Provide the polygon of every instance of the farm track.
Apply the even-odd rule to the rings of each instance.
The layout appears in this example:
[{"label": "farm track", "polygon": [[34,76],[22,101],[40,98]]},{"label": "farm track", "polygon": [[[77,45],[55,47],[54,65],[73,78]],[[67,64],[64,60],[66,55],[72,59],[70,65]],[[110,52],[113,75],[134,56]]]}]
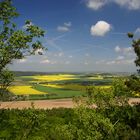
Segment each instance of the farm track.
[{"label": "farm track", "polygon": [[53,100],[42,100],[26,101],[21,101],[5,102],[1,102],[0,105],[0,109],[4,108],[5,109],[17,109],[15,108],[21,109],[30,108],[32,107],[32,103],[36,110],[37,109],[47,109],[58,108],[62,107],[63,108],[73,108],[74,106],[74,102],[73,104],[72,99],[55,99]]},{"label": "farm track", "polygon": [[[32,103],[34,107],[36,109],[46,109],[59,108],[63,107],[61,108],[72,108],[74,107],[74,103],[73,103],[72,99],[57,99],[53,100],[44,100],[28,101],[21,101],[5,102],[1,102],[0,105],[0,109],[23,109],[30,108],[32,107]],[[129,104],[140,103],[140,98],[130,98],[129,100]]]}]

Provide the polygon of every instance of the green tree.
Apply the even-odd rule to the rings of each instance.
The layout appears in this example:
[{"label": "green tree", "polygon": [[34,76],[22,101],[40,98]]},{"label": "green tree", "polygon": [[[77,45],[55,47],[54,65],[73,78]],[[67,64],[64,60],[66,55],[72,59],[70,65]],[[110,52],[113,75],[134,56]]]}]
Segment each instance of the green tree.
[{"label": "green tree", "polygon": [[138,71],[138,75],[134,75],[130,76],[130,77],[126,82],[127,87],[130,87],[128,88],[132,90],[138,95],[139,94],[140,95],[139,91],[140,93],[140,76],[139,78],[140,74],[139,76],[140,72],[140,68],[139,70],[140,64],[140,38],[136,39],[135,36],[136,35],[132,33],[128,33],[128,36],[131,40],[132,38],[132,46],[136,55],[136,60],[134,61],[136,65],[137,68],[138,66],[137,73]]},{"label": "green tree", "polygon": [[7,88],[9,87],[11,83],[14,79],[14,74],[6,69],[4,70],[2,70],[0,76],[0,86],[1,84],[0,91],[0,100],[10,99],[10,98],[12,94],[9,93]]},{"label": "green tree", "polygon": [[[40,28],[39,27],[34,25],[31,21],[28,20],[26,21],[23,29],[18,29],[17,25],[13,22],[14,18],[16,18],[20,15],[19,14],[16,9],[12,4],[12,1],[10,0],[2,0],[4,1],[0,2],[0,80],[1,82],[4,77],[3,75],[8,64],[10,64],[16,59],[21,59],[27,56],[36,54],[37,53],[41,55],[42,55],[42,51],[39,50],[45,49],[42,45],[38,38],[43,37],[45,32]],[[4,84],[8,86],[9,86],[10,76],[8,77],[6,76],[7,79],[9,79],[7,84]],[[6,83],[6,78],[5,81]],[[5,89],[7,88],[6,86]]]},{"label": "green tree", "polygon": [[75,128],[73,126],[73,130],[75,129],[75,135],[77,139],[81,140],[85,139],[106,140],[123,140],[128,139],[128,140],[132,139],[137,140],[140,138],[139,132],[140,128],[140,123],[139,119],[140,115],[139,111],[140,107],[139,105],[135,105],[133,106],[129,105],[128,100],[129,100],[128,95],[131,95],[132,91],[127,88],[125,84],[125,80],[123,79],[115,79],[115,80],[112,85],[112,88],[108,89],[102,89],[95,87],[89,87],[87,91],[87,97],[83,97],[80,105],[78,105],[76,109],[74,109],[75,116],[74,117],[74,122],[71,124],[75,124]]},{"label": "green tree", "polygon": [[[136,55],[136,60],[135,61],[136,67],[140,67],[140,38],[136,39],[134,34],[132,33],[128,33],[128,37],[132,39],[132,46]],[[140,72],[139,68],[138,71],[139,72]]]}]

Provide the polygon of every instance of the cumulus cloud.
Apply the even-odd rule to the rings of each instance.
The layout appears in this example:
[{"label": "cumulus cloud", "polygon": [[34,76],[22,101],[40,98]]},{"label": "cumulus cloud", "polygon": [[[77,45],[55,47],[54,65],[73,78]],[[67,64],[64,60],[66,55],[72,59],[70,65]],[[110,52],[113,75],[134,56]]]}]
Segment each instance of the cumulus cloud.
[{"label": "cumulus cloud", "polygon": [[140,28],[138,28],[135,30],[135,34],[140,34]]},{"label": "cumulus cloud", "polygon": [[105,21],[98,21],[96,24],[91,26],[91,31],[90,29],[91,35],[96,36],[103,36],[108,33],[111,29],[111,25]]},{"label": "cumulus cloud", "polygon": [[18,59],[17,63],[23,63],[27,62],[27,59],[24,58],[19,60]]},{"label": "cumulus cloud", "polygon": [[119,56],[115,59],[118,60],[124,60],[125,57],[123,56]]},{"label": "cumulus cloud", "polygon": [[129,55],[133,53],[133,48],[132,47],[122,48],[120,46],[116,46],[114,50],[116,51],[114,52],[121,53],[122,53],[126,55]]},{"label": "cumulus cloud", "polygon": [[140,8],[140,0],[86,0],[86,4],[88,8],[95,10],[98,10],[107,4],[115,3],[116,4],[122,7],[124,7],[130,10],[139,10]]},{"label": "cumulus cloud", "polygon": [[131,10],[136,10],[140,9],[140,0],[115,0],[114,2],[119,5],[123,7],[125,7]]},{"label": "cumulus cloud", "polygon": [[50,62],[50,60],[46,59],[44,60],[43,60],[39,63],[44,64],[49,64]]},{"label": "cumulus cloud", "polygon": [[121,52],[121,48],[118,46],[115,47],[115,52]]},{"label": "cumulus cloud", "polygon": [[72,23],[70,22],[65,22],[64,25],[68,27],[71,27],[72,25]]},{"label": "cumulus cloud", "polygon": [[57,31],[62,32],[66,32],[70,31],[70,26],[71,28],[72,24],[71,22],[64,22],[64,24],[60,26],[57,27]]},{"label": "cumulus cloud", "polygon": [[126,47],[128,48],[123,48],[123,52],[126,53],[132,53],[133,51],[132,47]]},{"label": "cumulus cloud", "polygon": [[57,29],[57,31],[62,32],[68,32],[69,30],[69,28],[65,26],[58,26]]},{"label": "cumulus cloud", "polygon": [[52,65],[57,64],[57,61],[53,60],[45,59],[43,60],[42,61],[41,59],[40,64],[45,64]]},{"label": "cumulus cloud", "polygon": [[93,9],[93,10],[97,10],[103,7],[107,2],[107,0],[88,0],[87,3],[87,7]]}]

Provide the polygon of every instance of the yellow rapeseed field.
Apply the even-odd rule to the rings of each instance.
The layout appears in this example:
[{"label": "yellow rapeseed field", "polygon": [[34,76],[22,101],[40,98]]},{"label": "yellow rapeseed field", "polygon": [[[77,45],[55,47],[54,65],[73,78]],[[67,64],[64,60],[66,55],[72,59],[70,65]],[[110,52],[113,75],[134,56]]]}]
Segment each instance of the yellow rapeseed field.
[{"label": "yellow rapeseed field", "polygon": [[94,80],[100,80],[105,79],[101,76],[96,76],[98,77],[89,77],[89,79]]},{"label": "yellow rapeseed field", "polygon": [[112,87],[108,85],[106,86],[95,86],[102,89],[107,89]]},{"label": "yellow rapeseed field", "polygon": [[22,95],[35,94],[46,94],[48,93],[41,92],[32,88],[32,86],[11,86],[9,89],[10,92],[17,95]]},{"label": "yellow rapeseed field", "polygon": [[35,76],[30,77],[39,81],[46,81],[50,82],[55,81],[70,80],[77,79],[73,76],[75,75],[62,74],[58,74],[60,75],[47,75],[39,76],[41,75]]},{"label": "yellow rapeseed field", "polygon": [[61,90],[62,86],[61,85],[53,84],[40,84],[40,85],[53,88],[60,88]]}]

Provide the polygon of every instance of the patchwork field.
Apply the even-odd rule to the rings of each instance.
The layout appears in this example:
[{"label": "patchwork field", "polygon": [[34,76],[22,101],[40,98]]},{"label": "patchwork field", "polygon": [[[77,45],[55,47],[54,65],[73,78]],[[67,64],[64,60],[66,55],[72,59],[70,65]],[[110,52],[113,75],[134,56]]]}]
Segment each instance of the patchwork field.
[{"label": "patchwork field", "polygon": [[69,98],[77,96],[85,95],[86,93],[87,86],[96,86],[100,88],[110,88],[113,80],[116,76],[111,75],[95,74],[49,74],[45,75],[41,75],[23,76],[17,76],[15,81],[11,87],[9,87],[9,91],[14,94],[19,96],[20,95],[25,96],[26,98],[34,100],[35,99],[50,99]]}]

